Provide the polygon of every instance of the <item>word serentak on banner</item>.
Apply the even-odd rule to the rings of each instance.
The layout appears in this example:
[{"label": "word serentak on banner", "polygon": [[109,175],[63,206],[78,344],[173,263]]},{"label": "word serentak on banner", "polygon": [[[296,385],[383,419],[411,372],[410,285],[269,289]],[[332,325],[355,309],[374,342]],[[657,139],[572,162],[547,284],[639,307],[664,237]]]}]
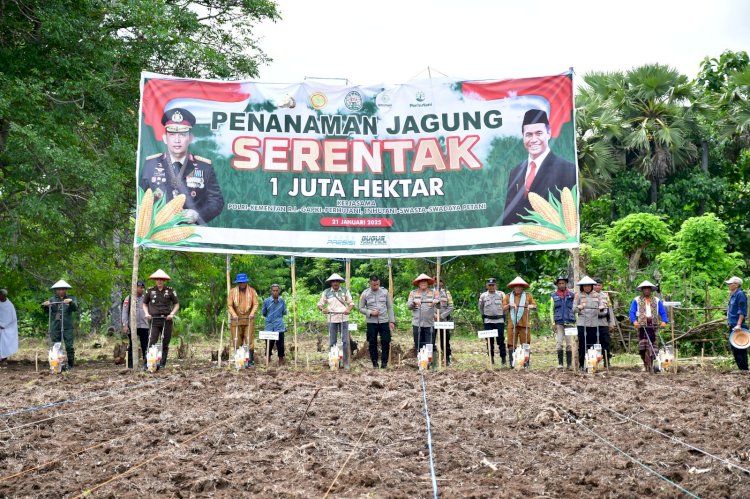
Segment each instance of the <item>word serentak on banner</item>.
[{"label": "word serentak on banner", "polygon": [[571,72],[555,76],[493,81],[424,80],[400,85],[336,86],[307,81],[296,84],[271,84],[248,81],[208,81],[144,73],[141,82],[140,136],[137,168],[138,196],[136,245],[191,251],[357,257],[362,258],[466,254],[577,247],[579,241],[577,172]]}]

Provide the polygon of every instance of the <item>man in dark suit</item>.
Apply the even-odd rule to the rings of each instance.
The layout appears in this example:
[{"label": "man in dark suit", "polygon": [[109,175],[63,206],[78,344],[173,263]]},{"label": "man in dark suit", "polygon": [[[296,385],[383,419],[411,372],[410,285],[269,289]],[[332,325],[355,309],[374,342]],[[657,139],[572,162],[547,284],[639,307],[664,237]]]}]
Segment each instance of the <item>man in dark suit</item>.
[{"label": "man in dark suit", "polygon": [[574,164],[552,153],[549,148],[550,129],[547,112],[537,109],[531,109],[525,113],[522,125],[523,142],[529,157],[511,171],[508,181],[506,202],[502,218],[502,225],[508,225],[523,222],[522,215],[528,215],[527,209],[532,210],[528,198],[528,193],[533,192],[547,200],[550,192],[557,198],[564,187],[573,188],[576,183],[576,168]]}]

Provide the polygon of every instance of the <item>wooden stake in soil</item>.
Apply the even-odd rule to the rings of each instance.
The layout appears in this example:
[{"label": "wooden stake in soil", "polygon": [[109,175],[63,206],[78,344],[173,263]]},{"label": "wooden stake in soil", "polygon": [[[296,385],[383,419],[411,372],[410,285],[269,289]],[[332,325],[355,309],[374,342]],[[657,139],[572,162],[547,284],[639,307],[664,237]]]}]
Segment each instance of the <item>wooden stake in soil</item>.
[{"label": "wooden stake in soil", "polygon": [[35,353],[35,371],[38,372],[38,359],[39,355],[37,350]]},{"label": "wooden stake in soil", "polygon": [[221,361],[223,345],[223,330],[225,323],[225,319],[222,319],[222,322],[220,332],[220,340],[217,358],[218,363],[217,367],[221,369]]},{"label": "wooden stake in soil", "polygon": [[[292,311],[293,321],[294,343],[295,350],[294,355],[294,361],[295,369],[297,366],[297,362],[299,351],[297,339],[297,312],[296,273],[296,264],[295,257],[291,256],[291,270],[292,292]],[[309,369],[309,359],[306,367]]]},{"label": "wooden stake in soil", "polygon": [[[493,368],[492,359],[492,353],[490,343],[490,338],[486,338],[488,355],[488,365],[490,370],[494,369]],[[498,337],[498,342],[499,340],[499,335]]]},{"label": "wooden stake in soil", "polygon": [[[135,368],[136,363],[136,359],[143,359],[143,352],[141,352],[137,334],[137,286],[139,267],[140,246],[135,246],[133,254],[133,269],[131,279],[129,314],[130,335],[132,350],[133,373],[138,373],[141,371]],[[127,366],[127,356],[126,358],[126,368]]]},{"label": "wooden stake in soil", "polygon": [[[440,368],[444,367],[446,363],[445,354],[445,331],[438,329],[437,332],[437,344],[439,353],[438,358],[438,367]],[[436,259],[436,285],[438,292],[438,306],[436,306],[435,311],[436,316],[434,320],[440,321],[440,314],[441,296],[442,290],[440,286],[441,262],[441,258],[439,255]]]}]

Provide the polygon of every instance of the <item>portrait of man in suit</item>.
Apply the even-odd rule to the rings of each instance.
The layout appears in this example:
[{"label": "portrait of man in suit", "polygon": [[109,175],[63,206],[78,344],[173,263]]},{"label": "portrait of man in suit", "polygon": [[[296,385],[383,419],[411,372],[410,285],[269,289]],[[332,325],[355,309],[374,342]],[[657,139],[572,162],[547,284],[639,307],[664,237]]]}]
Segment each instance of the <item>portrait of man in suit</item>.
[{"label": "portrait of man in suit", "polygon": [[537,109],[530,109],[525,113],[522,125],[523,144],[528,153],[528,157],[513,169],[508,177],[507,195],[502,218],[502,225],[509,225],[525,221],[520,217],[528,214],[527,209],[532,209],[527,196],[533,191],[547,201],[550,191],[556,198],[564,187],[572,188],[576,183],[576,165],[550,152],[549,143],[551,136],[548,117],[545,111]]}]

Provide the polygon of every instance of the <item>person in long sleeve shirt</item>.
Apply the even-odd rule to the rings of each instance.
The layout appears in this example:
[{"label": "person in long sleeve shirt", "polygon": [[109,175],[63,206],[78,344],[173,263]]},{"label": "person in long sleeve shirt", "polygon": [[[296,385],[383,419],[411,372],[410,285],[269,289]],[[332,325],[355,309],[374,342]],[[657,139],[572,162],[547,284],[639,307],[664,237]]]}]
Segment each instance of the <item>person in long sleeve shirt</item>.
[{"label": "person in long sleeve shirt", "polygon": [[350,293],[346,288],[340,287],[344,280],[340,275],[333,273],[325,282],[331,286],[322,292],[317,305],[318,309],[327,316],[329,337],[329,347],[336,345],[338,336],[340,331],[342,341],[344,368],[349,370],[350,362],[350,353],[349,349],[350,337],[348,325],[349,321],[349,314],[354,307],[354,304]]},{"label": "person in long sleeve shirt", "polygon": [[506,367],[507,352],[505,342],[505,323],[504,318],[503,301],[506,295],[501,291],[497,291],[497,280],[494,278],[489,278],[486,283],[486,291],[481,294],[479,298],[479,309],[485,330],[490,330],[494,329],[498,331],[498,338],[489,338],[489,346],[491,361],[494,365],[494,344],[497,343],[502,366]]},{"label": "person in long sleeve shirt", "polygon": [[[144,365],[146,364],[146,359],[148,347],[149,329],[149,325],[143,307],[145,284],[143,280],[137,280],[136,309],[136,332],[139,339]],[[133,368],[133,352],[132,335],[130,334],[130,317],[131,297],[127,296],[124,301],[122,307],[121,312],[122,332],[128,336],[128,361],[127,359],[128,368]]]},{"label": "person in long sleeve shirt", "polygon": [[420,274],[412,283],[416,288],[411,291],[408,297],[407,304],[407,308],[412,311],[412,322],[415,353],[418,354],[422,346],[429,344],[434,344],[433,332],[435,319],[435,311],[440,302],[438,293],[428,286],[434,284],[434,280],[425,274]]},{"label": "person in long sleeve shirt", "polygon": [[280,286],[274,283],[271,287],[271,296],[264,301],[260,312],[265,319],[265,330],[279,332],[278,340],[271,340],[269,343],[269,352],[273,352],[273,347],[276,346],[279,365],[284,365],[285,359],[284,334],[286,330],[284,316],[288,313],[284,299],[280,295]]},{"label": "person in long sleeve shirt", "polygon": [[233,334],[233,347],[236,349],[243,345],[249,346],[249,359],[248,366],[254,367],[254,347],[255,325],[255,316],[258,310],[259,306],[257,293],[254,288],[248,285],[249,280],[247,275],[243,273],[238,273],[234,282],[238,285],[231,289],[227,298],[227,303],[228,311],[231,317],[231,327]]},{"label": "person in long sleeve shirt", "polygon": [[666,327],[668,320],[666,311],[661,300],[652,294],[655,286],[648,281],[644,281],[636,288],[641,292],[641,296],[633,299],[629,314],[630,321],[638,332],[639,346],[639,352],[647,372],[653,373],[653,361],[656,357],[658,348],[656,334],[656,327]]},{"label": "person in long sleeve shirt", "polygon": [[380,278],[376,275],[372,275],[369,279],[369,287],[361,293],[359,303],[359,310],[366,318],[367,338],[370,356],[374,368],[378,368],[378,352],[377,345],[378,335],[380,335],[381,347],[381,357],[380,368],[387,368],[392,331],[395,329],[395,319],[392,302],[387,289],[380,287]]},{"label": "person in long sleeve shirt", "polygon": [[[729,330],[729,334],[745,327],[745,323],[747,316],[748,303],[746,295],[740,288],[743,282],[741,278],[734,276],[725,282],[729,288],[730,294],[727,315]],[[730,344],[734,355],[735,361],[739,369],[744,371],[748,370],[748,349],[739,349]]]}]

